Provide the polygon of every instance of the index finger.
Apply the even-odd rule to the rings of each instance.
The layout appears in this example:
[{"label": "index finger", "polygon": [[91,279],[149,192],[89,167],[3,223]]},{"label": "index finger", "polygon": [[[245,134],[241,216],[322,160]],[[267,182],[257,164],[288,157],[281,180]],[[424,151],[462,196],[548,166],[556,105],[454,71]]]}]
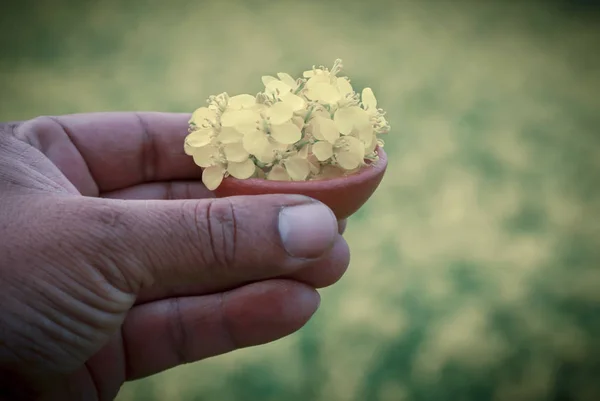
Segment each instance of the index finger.
[{"label": "index finger", "polygon": [[100,193],[116,190],[147,182],[200,178],[201,170],[183,150],[184,139],[188,132],[188,122],[191,115],[187,113],[135,112],[105,112],[101,113],[73,114],[55,117],[40,117],[23,123],[19,130],[21,135],[26,137],[30,143],[41,151],[69,178],[72,172],[88,170]]}]

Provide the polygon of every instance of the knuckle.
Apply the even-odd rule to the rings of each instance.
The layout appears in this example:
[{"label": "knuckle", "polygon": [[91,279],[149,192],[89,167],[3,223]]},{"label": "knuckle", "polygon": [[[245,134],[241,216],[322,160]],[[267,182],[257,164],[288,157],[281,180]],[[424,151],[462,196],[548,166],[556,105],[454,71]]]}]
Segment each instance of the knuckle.
[{"label": "knuckle", "polygon": [[81,255],[90,266],[100,273],[108,284],[124,293],[136,293],[150,278],[144,276],[143,261],[134,260],[136,254],[127,250],[134,244],[122,240],[128,237],[130,242],[134,239],[126,235],[130,228],[130,220],[120,208],[101,205],[87,205],[72,211],[75,221],[67,226],[73,229],[69,236],[74,238],[72,243],[77,253]]},{"label": "knuckle", "polygon": [[232,266],[236,263],[237,236],[237,220],[234,202],[228,199],[225,198],[221,199],[208,201],[203,208],[199,204],[195,214],[196,218],[196,228],[199,236],[205,239],[199,243],[204,244],[203,251],[208,254],[207,259],[215,265],[221,267]]},{"label": "knuckle", "polygon": [[166,320],[168,341],[170,342],[172,351],[177,365],[185,364],[191,361],[189,355],[188,351],[190,348],[189,344],[190,338],[187,333],[186,326],[181,308],[181,298],[176,297],[167,301],[168,315],[170,317]]}]

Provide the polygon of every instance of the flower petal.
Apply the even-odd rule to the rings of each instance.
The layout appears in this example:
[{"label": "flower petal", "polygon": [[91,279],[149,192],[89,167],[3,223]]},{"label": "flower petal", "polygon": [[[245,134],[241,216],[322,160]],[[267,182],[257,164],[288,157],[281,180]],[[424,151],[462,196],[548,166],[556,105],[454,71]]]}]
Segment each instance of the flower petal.
[{"label": "flower petal", "polygon": [[318,134],[314,133],[315,137],[320,136],[332,144],[340,137],[340,133],[336,124],[333,120],[319,116],[315,118],[315,127]]},{"label": "flower petal", "polygon": [[234,177],[238,179],[246,179],[252,177],[256,171],[256,167],[253,161],[249,159],[244,160],[246,161],[238,162],[229,162],[227,166],[227,171]]},{"label": "flower petal", "polygon": [[293,89],[296,88],[297,84],[295,79],[288,74],[286,73],[281,72],[277,74],[277,75],[281,81]]},{"label": "flower petal", "polygon": [[356,106],[350,106],[352,107],[339,108],[334,115],[334,120],[339,130],[342,135],[349,135],[354,128],[361,129],[370,125],[369,116],[366,111]]},{"label": "flower petal", "polygon": [[290,92],[281,96],[281,98],[282,102],[290,106],[291,109],[295,112],[302,110],[306,107],[306,104],[305,100],[301,97]]},{"label": "flower petal", "polygon": [[242,95],[237,95],[230,98],[228,103],[228,107],[232,109],[245,109],[253,107],[256,103],[256,97],[248,94],[240,94]]},{"label": "flower petal", "polygon": [[377,109],[377,101],[371,88],[364,88],[361,95],[361,100],[366,109],[367,110],[372,113],[376,111]]},{"label": "flower petal", "polygon": [[211,142],[213,134],[213,128],[203,128],[192,132],[185,138],[185,142],[190,146],[195,148],[202,147],[207,145]]},{"label": "flower petal", "polygon": [[289,181],[290,177],[286,170],[283,166],[279,165],[275,165],[268,174],[267,177],[268,180],[281,181]]},{"label": "flower petal", "polygon": [[271,126],[271,137],[282,144],[293,144],[300,140],[302,136],[301,130],[294,123],[290,122],[285,123]]},{"label": "flower petal", "polygon": [[205,168],[202,174],[202,181],[208,190],[215,190],[221,183],[225,174],[225,170],[222,165],[219,164]]},{"label": "flower petal", "polygon": [[309,80],[306,83],[306,88],[311,88],[315,86],[316,85],[325,83],[326,84],[330,84],[330,78],[329,74],[321,70],[317,70],[317,73],[311,76]]},{"label": "flower petal", "polygon": [[352,170],[358,167],[362,161],[362,160],[356,157],[356,155],[346,150],[339,151],[335,155],[335,159],[339,166],[346,170]]},{"label": "flower petal", "polygon": [[284,163],[285,168],[291,179],[295,181],[305,181],[310,172],[310,166],[308,160],[297,157],[292,157],[285,160]]},{"label": "flower petal", "polygon": [[217,137],[220,142],[224,144],[230,144],[238,142],[242,140],[244,133],[233,127],[222,127],[222,128]]},{"label": "flower petal", "polygon": [[195,148],[193,152],[193,159],[195,163],[199,166],[205,168],[214,165],[220,154],[218,147],[211,145],[200,147],[201,148]]},{"label": "flower petal", "polygon": [[194,111],[190,120],[190,123],[194,123],[198,127],[202,127],[207,126],[207,121],[214,122],[216,118],[216,111],[212,110],[207,107],[201,107]]},{"label": "flower petal", "polygon": [[271,124],[276,125],[282,124],[289,121],[293,116],[293,111],[291,107],[287,104],[283,102],[279,102],[274,104],[266,110],[266,115],[270,120]]},{"label": "flower petal", "polygon": [[189,156],[192,156],[194,152],[195,149],[189,145],[188,146],[187,142],[184,142],[184,153]]},{"label": "flower petal", "polygon": [[254,124],[260,119],[260,115],[256,111],[248,109],[244,109],[242,110],[229,110],[225,111],[221,117],[221,125],[224,127],[232,127],[251,124]]},{"label": "flower petal", "polygon": [[335,159],[340,166],[346,170],[352,170],[360,166],[364,162],[365,150],[364,144],[357,138],[350,136],[345,136],[343,142],[343,147],[335,152]]},{"label": "flower petal", "polygon": [[332,85],[328,82],[314,84],[312,87],[308,88],[307,96],[312,100],[321,102],[323,104],[335,104],[341,99],[341,95],[337,88]]},{"label": "flower petal", "polygon": [[373,135],[371,139],[371,143],[366,145],[365,148],[365,154],[372,154],[375,150],[378,144],[378,140],[376,135]]},{"label": "flower petal", "polygon": [[332,157],[333,153],[333,147],[331,143],[324,141],[320,141],[313,144],[312,148],[312,152],[319,161],[323,161],[327,160]]},{"label": "flower petal", "polygon": [[247,134],[243,136],[242,142],[244,149],[249,153],[255,155],[260,155],[266,152],[269,148],[269,142],[267,136],[261,131],[257,130]]},{"label": "flower petal", "polygon": [[348,108],[339,108],[335,113],[333,121],[334,121],[339,131],[343,135],[348,135],[353,131],[354,126],[351,115],[352,115],[352,111]]},{"label": "flower petal", "polygon": [[344,77],[339,77],[337,80],[336,84],[339,91],[343,98],[354,93],[354,91],[348,79]]},{"label": "flower petal", "polygon": [[279,80],[275,80],[270,82],[266,85],[265,90],[268,93],[278,95],[279,95],[292,92],[292,87],[291,87],[285,83]]},{"label": "flower petal", "polygon": [[270,83],[274,81],[278,81],[278,79],[272,76],[268,76],[268,75],[266,76],[262,76],[261,78],[262,82],[265,87]]},{"label": "flower petal", "polygon": [[373,139],[374,136],[375,138],[375,132],[372,126],[368,125],[358,130],[357,131],[357,137],[367,146],[368,146],[372,143]]},{"label": "flower petal", "polygon": [[243,145],[241,142],[226,144],[223,149],[226,158],[228,162],[236,162],[240,163],[246,161],[250,157],[249,153],[245,150]]}]

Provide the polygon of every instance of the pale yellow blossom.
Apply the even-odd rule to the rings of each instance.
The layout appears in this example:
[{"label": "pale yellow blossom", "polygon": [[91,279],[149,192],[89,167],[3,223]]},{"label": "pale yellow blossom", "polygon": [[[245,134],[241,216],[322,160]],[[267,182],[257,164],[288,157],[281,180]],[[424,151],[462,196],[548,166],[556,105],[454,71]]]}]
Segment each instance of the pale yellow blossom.
[{"label": "pale yellow blossom", "polygon": [[332,68],[318,67],[304,72],[302,77],[297,79],[286,73],[278,72],[277,77],[266,75],[262,77],[264,92],[256,95],[242,94],[230,96],[226,93],[208,97],[208,107],[196,108],[189,121],[190,130],[184,142],[184,152],[193,158],[194,162],[203,169],[202,181],[211,190],[217,188],[228,175],[243,180],[251,177],[282,181],[297,181],[332,178],[355,172],[368,161],[377,160],[376,147],[384,145],[378,134],[389,133],[389,125],[371,88],[364,88],[359,96],[354,90],[349,78],[341,75],[342,61],[337,59]]}]

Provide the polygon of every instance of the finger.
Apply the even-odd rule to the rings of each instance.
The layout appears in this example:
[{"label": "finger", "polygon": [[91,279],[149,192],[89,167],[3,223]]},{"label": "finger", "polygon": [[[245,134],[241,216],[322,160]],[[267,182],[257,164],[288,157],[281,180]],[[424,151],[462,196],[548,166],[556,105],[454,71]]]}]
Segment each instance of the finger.
[{"label": "finger", "polygon": [[[278,278],[288,278],[308,285],[314,288],[323,288],[331,285],[338,281],[347,270],[349,263],[349,251],[347,243],[339,236],[327,257],[320,259],[306,268],[301,270],[294,274],[286,275],[282,275]],[[140,292],[136,300],[138,305],[163,299],[178,297],[197,296],[230,290],[237,286],[250,283],[232,283],[231,280],[215,278],[213,281],[200,283],[189,285],[174,286],[157,284],[146,290]]]},{"label": "finger", "polygon": [[157,282],[166,286],[199,283],[211,286],[215,283],[227,283],[232,286],[251,281],[294,273],[330,256],[330,252],[339,235],[334,214],[323,204],[306,197],[294,195],[266,195],[217,199],[129,201],[95,198],[66,198],[54,201],[53,205],[69,205],[58,213],[65,228],[61,234],[69,236],[64,242],[69,244],[71,253],[82,254],[114,287],[129,294],[138,294],[141,289],[150,288]]},{"label": "finger", "polygon": [[17,136],[26,140],[49,158],[75,186],[85,196],[96,196],[100,193],[113,191],[147,182],[200,178],[202,172],[183,151],[183,145],[187,130],[190,114],[178,114],[149,112],[145,113],[122,113],[100,113],[78,114],[55,117],[40,117],[23,123],[18,129]]},{"label": "finger", "polygon": [[348,220],[344,219],[340,221],[338,221],[338,233],[341,235],[343,235],[346,229],[347,225],[347,221]]},{"label": "finger", "polygon": [[195,181],[167,181],[169,182],[148,183],[140,184],[130,187],[100,194],[101,197],[114,199],[135,200],[154,200],[194,199],[215,198],[214,193],[208,190],[201,182]]},{"label": "finger", "polygon": [[267,343],[288,335],[301,328],[315,312],[320,302],[318,293],[313,289],[303,284],[284,280],[271,280],[245,286],[227,293],[199,297],[175,298],[134,307],[123,324],[123,338],[128,380],[133,380],[160,372],[173,367],[246,347]]}]

